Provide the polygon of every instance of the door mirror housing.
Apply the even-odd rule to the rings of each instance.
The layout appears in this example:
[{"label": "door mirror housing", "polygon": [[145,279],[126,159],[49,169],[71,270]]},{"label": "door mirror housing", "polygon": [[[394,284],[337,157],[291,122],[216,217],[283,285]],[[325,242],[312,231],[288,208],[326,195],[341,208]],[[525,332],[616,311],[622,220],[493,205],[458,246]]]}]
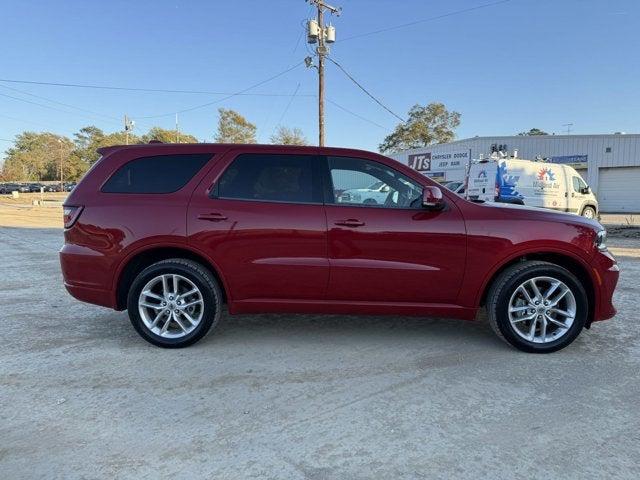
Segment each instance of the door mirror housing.
[{"label": "door mirror housing", "polygon": [[580,193],[583,194],[588,194],[590,193],[590,189],[587,185],[586,187],[581,188]]},{"label": "door mirror housing", "polygon": [[442,192],[440,188],[435,186],[426,186],[423,190],[422,199],[422,203],[423,207],[433,210],[441,210],[444,206],[444,200]]}]

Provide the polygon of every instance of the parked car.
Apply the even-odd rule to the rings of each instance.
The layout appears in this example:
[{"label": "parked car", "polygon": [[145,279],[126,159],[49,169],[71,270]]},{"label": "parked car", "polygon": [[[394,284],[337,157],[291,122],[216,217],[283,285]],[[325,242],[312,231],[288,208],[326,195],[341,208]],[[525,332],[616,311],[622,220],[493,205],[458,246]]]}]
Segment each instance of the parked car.
[{"label": "parked car", "polygon": [[344,190],[340,189],[336,189],[339,193],[336,200],[340,203],[351,204],[362,204],[371,205],[384,204],[390,192],[390,187],[381,181],[377,181],[363,188],[352,188]]},{"label": "parked car", "polygon": [[28,185],[29,191],[29,192],[34,193],[40,193],[43,186],[42,184],[36,183],[32,183]]},{"label": "parked car", "polygon": [[64,184],[64,191],[69,192],[73,190],[77,184],[74,182],[69,182]]},{"label": "parked car", "polygon": [[20,191],[20,187],[18,184],[12,183],[6,183],[1,185],[0,186],[0,194],[9,194],[14,191]]},{"label": "parked car", "polygon": [[493,159],[470,164],[468,176],[468,197],[488,202],[518,203],[529,206],[540,207],[577,214],[591,219],[596,218],[598,211],[598,202],[588,186],[577,171],[569,165],[555,164],[508,158],[510,159]]},{"label": "parked car", "polygon": [[457,194],[462,195],[465,193],[465,182],[463,181],[451,181],[447,182],[443,182],[442,185]]},{"label": "parked car", "polygon": [[62,188],[60,184],[59,183],[55,183],[53,184],[49,184],[45,185],[45,192],[62,192]]},{"label": "parked car", "polygon": [[[611,301],[619,273],[615,259],[606,248],[606,231],[597,221],[554,211],[491,203],[479,204],[465,200],[407,166],[380,155],[359,150],[290,146],[199,144],[156,144],[102,148],[100,158],[64,202],[64,245],[60,254],[65,287],[77,299],[118,310],[127,309],[134,328],[146,340],[161,347],[183,347],[195,343],[218,324],[223,302],[231,314],[264,312],[415,315],[475,319],[481,307],[486,309],[491,326],[499,336],[517,348],[529,352],[551,352],[567,346],[591,323],[613,317],[617,313]],[[384,204],[343,203],[335,192],[377,182],[389,187]]]}]

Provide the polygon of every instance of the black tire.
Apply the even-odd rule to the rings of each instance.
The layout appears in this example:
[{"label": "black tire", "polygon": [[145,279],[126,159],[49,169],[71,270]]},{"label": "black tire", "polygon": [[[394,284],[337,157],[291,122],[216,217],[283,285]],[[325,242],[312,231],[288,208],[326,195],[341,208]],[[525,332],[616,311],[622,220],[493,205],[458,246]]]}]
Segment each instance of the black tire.
[{"label": "black tire", "polygon": [[[153,345],[165,348],[180,348],[189,346],[200,340],[214,327],[218,324],[220,318],[222,302],[222,293],[217,281],[210,271],[201,264],[191,260],[176,258],[160,261],[146,268],[136,276],[129,290],[127,305],[129,317],[133,326],[140,336]],[[143,287],[152,279],[163,274],[178,274],[188,279],[196,285],[202,294],[203,306],[203,318],[193,331],[180,338],[166,338],[154,333],[144,324],[138,309],[138,300]]]},{"label": "black tire", "polygon": [[367,199],[365,199],[363,203],[365,205],[377,205],[378,203],[375,199],[369,198]]},{"label": "black tire", "polygon": [[[596,212],[594,207],[590,206],[586,206],[581,213],[581,216],[592,219],[597,219],[596,216]],[[590,214],[591,216],[588,215]]]},{"label": "black tire", "polygon": [[[588,314],[588,299],[584,288],[580,281],[570,272],[564,268],[549,262],[537,261],[526,261],[514,265],[508,268],[497,277],[491,286],[488,293],[486,306],[489,323],[496,334],[502,339],[518,349],[530,353],[550,353],[561,349],[571,344],[580,333],[585,325]],[[517,334],[509,319],[508,312],[510,299],[517,288],[526,280],[542,276],[552,277],[563,282],[573,293],[576,303],[576,313],[574,321],[570,328],[556,340],[545,343],[535,343],[525,339]]]}]

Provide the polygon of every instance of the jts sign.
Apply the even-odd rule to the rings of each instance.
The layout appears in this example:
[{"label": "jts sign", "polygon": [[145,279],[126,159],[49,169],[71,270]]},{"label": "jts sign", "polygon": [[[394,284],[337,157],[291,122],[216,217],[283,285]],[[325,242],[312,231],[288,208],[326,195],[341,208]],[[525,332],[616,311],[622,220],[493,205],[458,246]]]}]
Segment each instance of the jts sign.
[{"label": "jts sign", "polygon": [[412,154],[408,155],[408,166],[414,169],[422,172],[456,170],[463,170],[471,157],[469,149],[465,151],[446,153],[435,153],[429,152],[417,154]]}]

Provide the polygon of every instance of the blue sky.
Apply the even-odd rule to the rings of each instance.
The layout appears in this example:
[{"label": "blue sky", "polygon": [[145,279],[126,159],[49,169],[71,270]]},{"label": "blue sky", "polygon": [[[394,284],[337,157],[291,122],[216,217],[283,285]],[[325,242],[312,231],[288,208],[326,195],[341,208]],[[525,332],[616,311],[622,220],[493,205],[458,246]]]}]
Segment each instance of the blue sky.
[{"label": "blue sky", "polygon": [[[341,41],[347,37],[485,4],[492,0],[393,1],[389,0],[334,0],[344,8],[341,17],[331,19],[338,37],[331,54],[359,81],[402,117],[413,104],[440,101],[463,115],[457,138],[479,135],[508,135],[534,127],[561,134],[570,121],[576,134],[640,131],[640,36],[640,3],[635,0],[513,0],[497,5],[370,36]],[[310,15],[310,6],[302,0],[245,0],[63,1],[3,0],[1,21],[0,78],[38,81],[132,87],[237,92],[301,61],[308,54],[304,36],[300,38],[303,20]],[[0,139],[9,139],[25,129],[69,134],[90,123],[109,131],[121,129],[120,119],[125,113],[136,120],[140,131],[152,125],[174,128],[173,112],[220,99],[223,95],[149,93],[97,90],[0,83]],[[210,142],[216,129],[218,107],[234,108],[258,125],[258,140],[266,143],[282,117],[282,125],[301,128],[312,143],[317,139],[316,98],[317,78],[315,71],[302,66],[250,92],[295,96],[240,96],[180,115],[181,129]],[[326,107],[327,145],[374,149],[398,121],[374,103],[331,64],[327,65],[327,98],[374,123],[365,121],[329,103]],[[94,112],[79,111],[11,90],[6,86]],[[46,108],[2,96],[8,95],[54,107]],[[141,117],[169,114],[152,120]],[[11,145],[0,141],[0,151]]]}]

